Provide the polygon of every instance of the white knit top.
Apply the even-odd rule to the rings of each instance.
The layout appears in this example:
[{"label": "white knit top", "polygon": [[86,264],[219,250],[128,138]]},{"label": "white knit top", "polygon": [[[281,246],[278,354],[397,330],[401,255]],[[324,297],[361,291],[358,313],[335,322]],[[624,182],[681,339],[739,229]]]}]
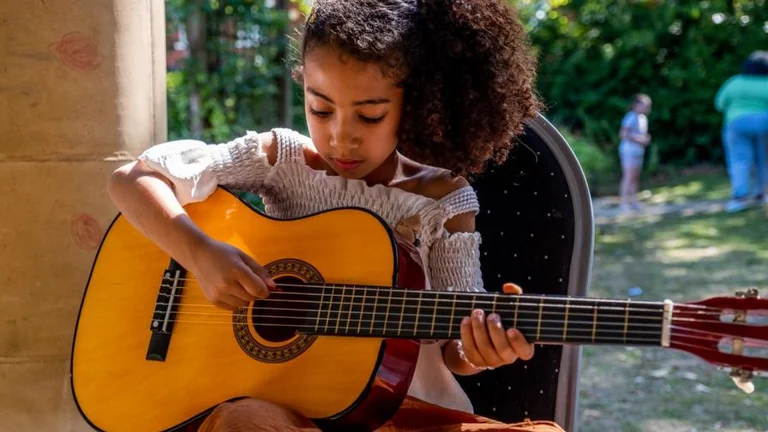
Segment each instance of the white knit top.
[{"label": "white knit top", "polygon": [[[443,226],[446,221],[456,215],[467,212],[479,212],[479,205],[474,191],[469,185],[457,190],[438,200],[383,185],[368,186],[363,180],[348,179],[311,168],[305,163],[303,149],[304,136],[294,131],[286,129],[272,129],[277,141],[278,156],[274,166],[269,164],[257,133],[252,132],[225,144],[209,145],[197,140],[172,141],[151,147],[139,156],[150,168],[164,174],[173,184],[176,197],[182,205],[203,200],[213,193],[218,185],[237,190],[252,191],[263,199],[266,213],[277,218],[295,218],[330,209],[348,206],[363,207],[378,214],[393,228],[407,224],[418,239],[417,245],[427,273],[427,289],[471,291],[483,291],[479,258],[480,233],[448,233]],[[408,394],[434,404],[470,412],[474,411],[471,403],[444,362],[440,344],[422,344],[414,376]]]}]

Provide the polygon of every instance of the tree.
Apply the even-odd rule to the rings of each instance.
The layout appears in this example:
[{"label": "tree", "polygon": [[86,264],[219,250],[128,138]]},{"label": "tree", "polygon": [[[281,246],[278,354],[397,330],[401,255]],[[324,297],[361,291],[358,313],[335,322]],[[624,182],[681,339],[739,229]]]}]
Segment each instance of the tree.
[{"label": "tree", "polygon": [[617,133],[618,125],[632,95],[638,92],[648,93],[655,101],[650,120],[654,143],[650,150],[656,162],[688,164],[701,161],[718,161],[722,159],[720,139],[721,115],[714,110],[713,100],[718,88],[729,76],[738,73],[743,60],[752,51],[765,48],[768,38],[768,6],[766,0],[704,1],[682,0],[553,0],[547,3],[523,1],[521,9],[540,62],[537,88],[546,103],[549,117],[598,143],[604,149],[613,152],[618,144]]},{"label": "tree", "polygon": [[249,130],[261,130],[278,126],[290,126],[304,115],[296,85],[292,82],[288,65],[289,37],[307,4],[286,0],[273,1],[265,0],[167,0],[167,27],[179,46],[174,51],[181,50],[187,52],[168,73],[168,110],[170,138],[192,137],[211,142],[226,141]]}]

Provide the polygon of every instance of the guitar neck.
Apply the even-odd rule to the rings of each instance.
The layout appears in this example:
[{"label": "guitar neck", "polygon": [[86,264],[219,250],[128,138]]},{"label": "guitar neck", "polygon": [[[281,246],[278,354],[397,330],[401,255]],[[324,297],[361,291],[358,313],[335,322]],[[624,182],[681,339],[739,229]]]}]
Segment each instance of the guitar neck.
[{"label": "guitar neck", "polygon": [[384,288],[331,285],[316,286],[308,295],[305,290],[301,301],[296,299],[296,292],[274,293],[269,299],[285,298],[289,307],[295,310],[297,301],[304,304],[306,315],[301,330],[316,334],[344,336],[423,339],[460,339],[460,320],[470,315],[471,310],[478,308],[486,312],[499,314],[505,328],[514,327],[521,331],[530,342],[554,344],[588,344],[663,345],[665,303],[573,297],[432,291],[420,291]]}]

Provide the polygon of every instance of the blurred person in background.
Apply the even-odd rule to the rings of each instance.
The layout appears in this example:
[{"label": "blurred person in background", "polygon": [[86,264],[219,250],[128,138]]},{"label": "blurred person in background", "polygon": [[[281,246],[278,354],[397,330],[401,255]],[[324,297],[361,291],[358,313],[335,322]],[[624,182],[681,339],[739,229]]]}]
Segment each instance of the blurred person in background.
[{"label": "blurred person in background", "polygon": [[621,139],[619,150],[622,172],[622,178],[620,186],[620,207],[622,211],[642,210],[637,198],[637,192],[644,159],[645,150],[652,140],[648,130],[648,115],[651,110],[652,101],[648,95],[638,94],[633,97],[629,110],[622,120],[619,135]]},{"label": "blurred person in background", "polygon": [[715,108],[724,115],[723,142],[732,191],[731,199],[726,206],[726,211],[731,212],[741,211],[757,203],[768,203],[768,51],[756,51],[751,54],[743,64],[741,73],[729,78],[718,90],[715,100]]}]

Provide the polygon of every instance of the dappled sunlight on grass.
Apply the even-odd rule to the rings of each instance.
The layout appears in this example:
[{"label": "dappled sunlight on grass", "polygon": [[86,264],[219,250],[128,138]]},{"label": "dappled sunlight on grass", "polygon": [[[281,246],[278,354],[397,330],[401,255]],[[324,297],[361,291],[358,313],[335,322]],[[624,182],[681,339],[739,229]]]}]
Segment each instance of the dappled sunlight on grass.
[{"label": "dappled sunlight on grass", "polygon": [[727,176],[725,176],[724,170],[715,169],[710,173],[702,173],[677,179],[665,180],[663,185],[655,186],[653,181],[649,181],[648,189],[644,190],[645,196],[645,201],[650,204],[660,204],[681,203],[696,200],[724,200],[729,198],[730,194],[730,187]]},{"label": "dappled sunlight on grass", "polygon": [[679,262],[698,261],[703,258],[708,258],[715,257],[727,251],[724,251],[716,247],[694,248],[682,248],[665,250],[660,252],[667,258],[664,262],[668,263],[673,262]]},{"label": "dappled sunlight on grass", "polygon": [[675,186],[658,188],[652,192],[648,202],[656,204],[674,202],[680,202],[687,199],[692,196],[703,196],[706,192],[706,188],[704,182],[700,181],[692,181],[685,184]]},{"label": "dappled sunlight on grass", "polygon": [[631,237],[627,235],[621,235],[617,233],[613,233],[611,234],[606,234],[601,237],[601,241],[605,244],[621,244],[627,242]]},{"label": "dappled sunlight on grass", "polygon": [[696,430],[692,422],[675,419],[661,418],[653,418],[642,421],[641,425],[638,430],[644,432],[663,432],[692,431]]},{"label": "dappled sunlight on grass", "polygon": [[671,267],[665,268],[662,272],[663,276],[669,278],[684,277],[689,274],[691,270],[685,267]]},{"label": "dappled sunlight on grass", "polygon": [[662,248],[666,249],[679,248],[689,244],[689,240],[682,238],[670,238],[665,240],[661,240],[659,244]]},{"label": "dappled sunlight on grass", "polygon": [[[585,347],[581,386],[581,406],[585,417],[580,430],[595,431],[646,431],[651,424],[658,431],[696,430],[701,431],[719,430],[726,431],[764,431],[768,426],[768,403],[768,385],[763,381],[755,381],[756,391],[753,395],[746,395],[735,387],[726,373],[715,368],[693,355],[681,351],[649,348],[619,347]],[[674,429],[681,425],[687,425],[682,429]],[[719,429],[714,427],[719,422]]]}]

